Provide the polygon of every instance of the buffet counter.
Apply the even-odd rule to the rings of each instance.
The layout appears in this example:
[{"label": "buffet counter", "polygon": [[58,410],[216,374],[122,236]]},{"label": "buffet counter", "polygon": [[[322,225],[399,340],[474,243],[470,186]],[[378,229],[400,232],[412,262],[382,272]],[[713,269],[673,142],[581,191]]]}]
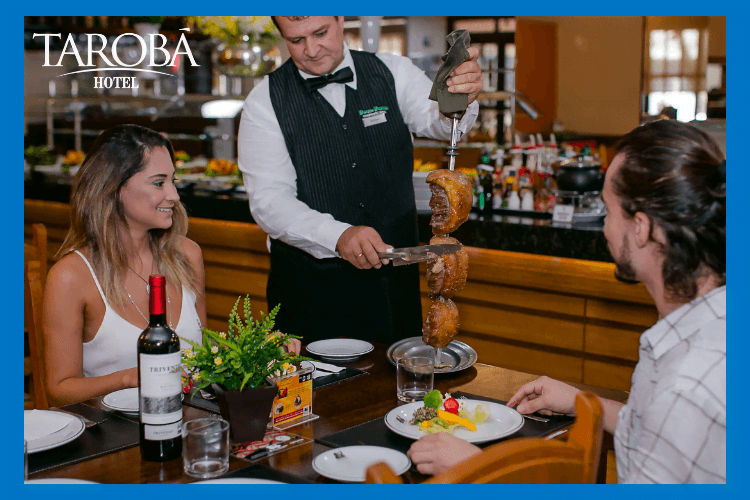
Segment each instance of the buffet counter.
[{"label": "buffet counter", "polygon": [[[481,215],[473,211],[469,220],[458,228],[452,235],[465,245],[480,248],[601,262],[612,262],[603,233],[601,220],[585,223],[561,224],[553,223],[549,214],[545,214],[499,211],[492,215]],[[248,204],[247,195],[242,191],[235,189],[228,190],[217,189],[211,190],[196,187],[180,191],[181,201],[191,217],[228,221],[254,223]],[[72,177],[64,178],[40,175],[35,175],[24,183],[25,199],[32,199],[68,203],[69,199]],[[431,212],[421,212],[418,217],[420,241],[427,243],[433,235],[429,225]]]},{"label": "buffet counter", "polygon": [[[626,390],[630,387],[630,378],[637,359],[639,334],[657,321],[657,312],[644,286],[625,285],[613,278],[614,265],[606,262],[526,253],[474,246],[471,239],[472,234],[482,235],[483,225],[505,228],[501,222],[475,219],[464,224],[466,235],[455,236],[466,245],[470,258],[469,278],[466,286],[454,299],[460,311],[461,325],[459,339],[476,349],[480,362],[516,370],[615,389]],[[270,260],[266,245],[266,235],[256,224],[213,217],[214,213],[225,215],[230,211],[247,218],[249,212],[245,199],[226,204],[231,197],[211,201],[212,218],[197,217],[189,199],[183,198],[191,212],[189,237],[201,245],[206,272],[208,327],[221,330],[226,327],[226,318],[238,296],[248,294],[253,302],[253,311],[267,311],[265,292]],[[46,225],[48,233],[48,257],[51,265],[69,227],[69,204],[61,202],[29,199],[28,190],[24,209],[26,238],[31,239],[31,224],[40,222]],[[422,264],[422,311],[425,316],[429,308],[424,264]],[[527,227],[550,231],[556,228],[532,225]]]}]

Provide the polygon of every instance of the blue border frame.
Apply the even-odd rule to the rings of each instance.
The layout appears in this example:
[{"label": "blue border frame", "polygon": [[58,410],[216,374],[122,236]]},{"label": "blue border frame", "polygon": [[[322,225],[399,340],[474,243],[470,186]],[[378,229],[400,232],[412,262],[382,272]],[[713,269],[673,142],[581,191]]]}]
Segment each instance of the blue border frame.
[{"label": "blue border frame", "polygon": [[[716,16],[730,11],[728,2],[706,4],[692,0],[671,4],[636,1],[625,5],[590,1],[563,3],[546,0],[519,5],[479,2],[469,5],[445,1],[380,1],[373,5],[361,5],[340,1],[329,1],[313,4],[293,0],[284,4],[283,10],[328,12],[340,10],[347,14],[389,13],[408,15],[460,13],[464,15],[611,15],[675,14],[704,15],[709,11]],[[747,250],[749,233],[741,229],[749,212],[745,201],[748,182],[738,162],[731,162],[728,186],[730,192],[728,226],[728,271],[732,284],[729,300],[728,342],[732,353],[748,353],[747,328],[737,312],[746,304],[747,294],[743,286],[748,280]],[[117,5],[87,0],[70,3],[54,3],[47,0],[25,5],[14,3],[4,7],[6,32],[13,48],[23,33],[22,19],[23,15],[54,14],[75,15],[94,11],[98,14],[133,14],[152,10],[204,14],[208,9],[222,15],[235,9],[260,15],[269,12],[269,6],[259,2],[255,4],[237,3],[210,7],[204,2],[189,0],[173,5],[136,0]],[[636,491],[614,486],[607,489],[607,497],[640,495],[649,497],[715,495],[741,496],[744,466],[740,454],[747,455],[748,440],[746,430],[733,431],[727,447],[727,485],[708,491],[706,486],[670,486],[666,489],[635,485]],[[737,62],[728,75],[728,86],[738,90],[732,97],[731,114],[738,127],[727,134],[727,143],[742,144],[748,132],[739,129],[740,117],[748,116],[748,95],[739,91],[747,86],[746,52],[743,35],[747,30],[747,6],[732,5],[732,16],[727,19],[727,58]],[[17,98],[23,93],[23,82],[18,77],[6,77],[2,82],[7,113],[2,126],[10,140],[7,148],[13,152],[6,176],[11,186],[22,186],[22,173],[11,165],[20,163],[19,153],[23,139],[16,128],[23,115],[23,101]],[[3,306],[13,353],[22,350],[22,320],[18,312],[23,310],[22,295],[16,291],[21,283],[22,256],[15,246],[4,245],[1,256],[11,263],[10,277],[4,288]],[[450,486],[427,491],[442,498],[454,497],[464,499],[471,495],[530,495],[551,494],[558,498],[592,494],[593,490],[585,491],[580,487],[535,486],[531,493],[526,486],[509,486],[500,490],[498,486],[477,487],[469,492],[463,486]],[[33,490],[21,484],[20,464],[15,455],[6,453],[3,457],[2,474],[12,496],[40,497],[52,494],[59,498],[84,494],[79,487],[36,486]],[[4,232],[18,235],[10,240],[17,242],[23,231],[23,190],[10,189],[0,199],[0,207],[4,217]],[[115,488],[103,485],[89,487],[88,494],[105,494],[109,497],[131,499],[134,494],[157,494],[163,490],[151,485],[138,486],[126,485]],[[351,496],[353,487],[362,499],[376,498],[383,493],[375,486],[356,486],[343,488],[332,485],[316,485],[313,494],[335,497]],[[737,396],[742,385],[741,362],[730,356],[727,371],[733,375],[727,389]],[[21,49],[6,50],[6,75],[13,75],[15,68],[22,68],[24,62]],[[11,372],[11,394],[17,394],[21,369],[20,357],[12,355]],[[729,406],[730,415],[740,418],[747,405],[746,400],[734,397]],[[221,494],[248,494],[247,489],[236,486],[224,486]],[[8,414],[14,415],[12,428],[22,428],[22,420],[11,403]],[[281,487],[284,495],[311,492],[294,486]],[[271,486],[261,486],[250,494],[272,494]],[[399,496],[413,495],[413,491],[400,488],[388,492]],[[186,494],[190,489],[177,492],[170,488],[170,494]]]}]

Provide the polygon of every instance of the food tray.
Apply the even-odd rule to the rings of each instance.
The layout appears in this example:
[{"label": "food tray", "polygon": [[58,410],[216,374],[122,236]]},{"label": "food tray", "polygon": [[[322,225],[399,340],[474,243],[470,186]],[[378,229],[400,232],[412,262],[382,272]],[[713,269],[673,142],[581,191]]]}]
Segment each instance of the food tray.
[{"label": "food tray", "polygon": [[[449,373],[461,371],[474,365],[477,360],[477,354],[475,350],[465,343],[453,339],[442,351],[442,367],[436,367],[435,373]],[[435,348],[426,345],[423,341],[421,337],[410,337],[397,342],[390,346],[387,351],[387,358],[391,364],[396,365],[396,361],[406,356],[422,356],[434,358],[435,354]]]}]

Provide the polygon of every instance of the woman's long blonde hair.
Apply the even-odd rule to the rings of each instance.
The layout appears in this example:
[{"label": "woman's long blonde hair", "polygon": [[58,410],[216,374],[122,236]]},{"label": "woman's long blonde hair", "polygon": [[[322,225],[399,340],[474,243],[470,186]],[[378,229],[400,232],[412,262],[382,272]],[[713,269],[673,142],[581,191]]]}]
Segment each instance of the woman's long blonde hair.
[{"label": "woman's long blonde hair", "polygon": [[[165,147],[174,163],[174,153],[170,141],[153,130],[138,125],[122,125],[107,130],[98,137],[77,174],[71,198],[71,226],[58,254],[64,255],[74,250],[90,249],[91,263],[108,302],[121,306],[127,301],[122,280],[128,269],[128,262],[123,243],[131,238],[124,215],[120,193],[123,186],[132,176],[145,168],[151,153],[155,148]],[[182,204],[178,202],[173,208],[172,225],[167,229],[152,229],[148,231],[148,239],[154,262],[154,269],[166,276],[167,281],[195,292],[195,270],[184,253],[182,246],[188,227],[188,216]]]}]

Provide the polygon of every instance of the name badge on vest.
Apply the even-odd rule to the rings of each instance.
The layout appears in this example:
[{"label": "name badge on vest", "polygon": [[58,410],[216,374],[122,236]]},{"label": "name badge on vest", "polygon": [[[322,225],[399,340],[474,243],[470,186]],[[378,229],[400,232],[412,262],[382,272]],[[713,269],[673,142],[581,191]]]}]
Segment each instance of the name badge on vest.
[{"label": "name badge on vest", "polygon": [[364,127],[368,127],[377,124],[386,122],[386,113],[389,107],[385,106],[376,106],[371,109],[365,110],[359,110],[359,114],[361,115]]}]

